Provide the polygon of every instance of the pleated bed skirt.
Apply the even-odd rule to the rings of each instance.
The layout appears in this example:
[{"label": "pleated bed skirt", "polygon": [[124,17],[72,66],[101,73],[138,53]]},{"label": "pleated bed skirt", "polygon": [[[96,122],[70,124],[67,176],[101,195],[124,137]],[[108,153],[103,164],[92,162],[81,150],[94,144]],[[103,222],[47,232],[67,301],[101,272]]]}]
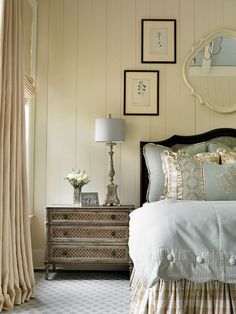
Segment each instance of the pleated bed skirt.
[{"label": "pleated bed skirt", "polygon": [[172,281],[159,280],[156,285],[151,288],[144,288],[138,279],[134,268],[131,278],[131,297],[130,314],[209,314],[236,314],[236,284],[228,284],[217,281],[213,281],[205,283],[197,283],[186,280]]}]

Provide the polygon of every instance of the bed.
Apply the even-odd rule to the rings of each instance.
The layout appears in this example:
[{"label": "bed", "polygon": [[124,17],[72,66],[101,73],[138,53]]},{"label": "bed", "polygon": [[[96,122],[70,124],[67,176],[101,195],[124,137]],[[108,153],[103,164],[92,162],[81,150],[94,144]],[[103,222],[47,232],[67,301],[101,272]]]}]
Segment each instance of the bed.
[{"label": "bed", "polygon": [[130,236],[129,241],[130,255],[134,265],[131,280],[131,299],[130,314],[231,314],[236,313],[236,147],[236,129],[223,128],[192,136],[173,136],[165,141],[140,143],[141,164],[140,201],[141,206],[130,215]]}]

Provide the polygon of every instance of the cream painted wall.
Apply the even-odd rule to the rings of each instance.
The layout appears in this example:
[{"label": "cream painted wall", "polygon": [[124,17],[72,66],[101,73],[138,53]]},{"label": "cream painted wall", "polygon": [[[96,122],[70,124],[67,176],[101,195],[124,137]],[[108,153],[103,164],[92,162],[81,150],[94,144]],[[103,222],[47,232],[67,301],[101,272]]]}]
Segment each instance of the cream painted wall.
[{"label": "cream painted wall", "polygon": [[[91,181],[83,191],[98,191],[101,203],[104,200],[107,168],[107,153],[104,144],[94,142],[94,122],[96,117],[105,117],[109,112],[114,117],[123,117],[123,69],[156,69],[160,71],[160,115],[156,117],[140,116],[125,116],[126,124],[126,141],[115,148],[115,165],[116,171],[115,180],[119,187],[119,194],[122,204],[139,204],[139,140],[159,140],[175,134],[194,134],[218,127],[235,127],[236,114],[224,115],[211,112],[207,107],[197,104],[185,86],[182,77],[182,64],[185,56],[193,44],[209,32],[223,26],[236,28],[236,0],[38,0],[38,25],[36,94],[36,118],[35,175],[34,208],[35,216],[32,222],[32,232],[35,267],[42,266],[44,242],[44,208],[46,204],[71,203],[72,197],[72,189],[64,179],[65,175],[73,168],[85,169],[89,173]],[[142,18],[175,18],[177,22],[177,64],[141,64],[140,48],[141,44],[140,28]]]}]

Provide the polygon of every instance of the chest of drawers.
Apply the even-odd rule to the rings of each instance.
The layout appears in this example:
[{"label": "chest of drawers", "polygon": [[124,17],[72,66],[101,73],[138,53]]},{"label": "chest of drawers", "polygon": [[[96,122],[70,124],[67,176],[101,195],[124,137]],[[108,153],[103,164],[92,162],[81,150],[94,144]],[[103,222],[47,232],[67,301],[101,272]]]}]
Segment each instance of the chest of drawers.
[{"label": "chest of drawers", "polygon": [[77,264],[107,264],[124,265],[133,267],[129,257],[128,247],[129,225],[129,213],[134,209],[134,205],[124,205],[118,207],[114,206],[110,207],[103,206],[93,207],[55,206],[50,206],[46,208],[46,237],[45,260],[45,278],[48,279],[49,264],[53,265],[54,271],[56,264],[72,263]]}]

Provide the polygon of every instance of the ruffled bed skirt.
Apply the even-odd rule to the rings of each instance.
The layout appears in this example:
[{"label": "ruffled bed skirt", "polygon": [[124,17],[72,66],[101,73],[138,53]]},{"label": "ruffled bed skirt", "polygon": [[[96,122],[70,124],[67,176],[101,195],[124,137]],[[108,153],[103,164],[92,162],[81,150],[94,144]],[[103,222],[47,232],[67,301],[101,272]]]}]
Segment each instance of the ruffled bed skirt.
[{"label": "ruffled bed skirt", "polygon": [[205,283],[195,283],[187,280],[171,281],[159,280],[156,285],[151,288],[146,288],[142,286],[137,277],[134,270],[131,277],[131,297],[130,314],[209,314],[232,314],[236,313],[236,284],[228,284],[217,281],[213,281]]}]

